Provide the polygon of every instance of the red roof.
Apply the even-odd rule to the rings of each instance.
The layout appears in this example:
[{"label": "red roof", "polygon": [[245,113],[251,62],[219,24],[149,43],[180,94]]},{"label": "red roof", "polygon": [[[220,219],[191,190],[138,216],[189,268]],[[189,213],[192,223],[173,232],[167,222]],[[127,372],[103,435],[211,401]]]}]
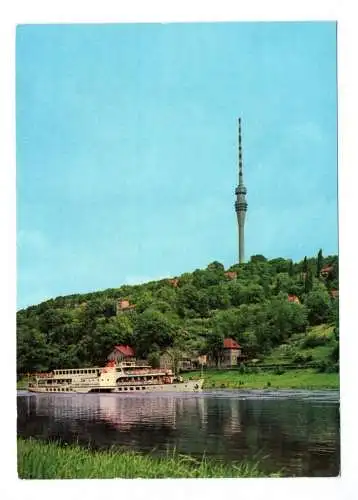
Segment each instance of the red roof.
[{"label": "red roof", "polygon": [[129,300],[123,299],[122,299],[118,301],[119,307],[122,310],[127,309],[131,309],[135,307],[135,305],[134,304],[130,305]]},{"label": "red roof", "polygon": [[333,268],[332,266],[328,266],[324,268],[322,268],[321,273],[329,273]]},{"label": "red roof", "polygon": [[133,348],[127,345],[126,346],[122,345],[117,345],[116,344],[115,349],[125,356],[130,357],[136,356],[135,355]]},{"label": "red roof", "polygon": [[300,302],[299,298],[295,295],[288,295],[288,300],[289,302],[300,303]]},{"label": "red roof", "polygon": [[225,338],[224,341],[224,348],[231,349],[240,349],[240,346],[234,339],[230,338]]}]

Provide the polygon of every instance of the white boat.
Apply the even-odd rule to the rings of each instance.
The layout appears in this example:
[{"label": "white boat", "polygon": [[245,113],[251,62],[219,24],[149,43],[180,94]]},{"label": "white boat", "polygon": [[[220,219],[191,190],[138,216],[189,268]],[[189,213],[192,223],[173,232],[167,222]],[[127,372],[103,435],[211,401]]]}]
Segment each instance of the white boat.
[{"label": "white boat", "polygon": [[202,379],[184,381],[181,377],[175,377],[171,369],[155,368],[145,364],[137,365],[134,361],[117,363],[112,360],[103,368],[98,367],[71,369],[57,369],[47,373],[36,374],[34,382],[29,383],[28,388],[29,392],[44,393],[117,393],[129,394],[133,393],[174,392],[201,392],[204,380]]}]

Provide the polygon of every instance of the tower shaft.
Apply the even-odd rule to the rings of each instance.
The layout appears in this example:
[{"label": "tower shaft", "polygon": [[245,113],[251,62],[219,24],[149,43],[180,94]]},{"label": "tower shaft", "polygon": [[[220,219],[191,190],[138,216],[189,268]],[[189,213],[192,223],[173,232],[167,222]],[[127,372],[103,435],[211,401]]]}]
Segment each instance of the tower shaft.
[{"label": "tower shaft", "polygon": [[243,263],[245,260],[245,223],[246,213],[248,205],[246,199],[246,195],[247,191],[244,185],[243,172],[242,146],[241,125],[241,117],[238,120],[238,156],[239,178],[239,183],[235,190],[236,199],[235,204],[235,210],[237,215],[238,231],[238,244],[239,250],[238,254],[239,259],[239,263]]}]

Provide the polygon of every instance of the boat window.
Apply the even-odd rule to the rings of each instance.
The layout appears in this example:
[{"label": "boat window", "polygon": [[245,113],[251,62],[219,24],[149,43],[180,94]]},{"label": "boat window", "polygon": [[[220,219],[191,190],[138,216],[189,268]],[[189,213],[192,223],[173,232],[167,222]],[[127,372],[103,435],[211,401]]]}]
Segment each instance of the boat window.
[{"label": "boat window", "polygon": [[118,388],[119,391],[123,391],[122,390],[121,386],[120,388]]},{"label": "boat window", "polygon": [[129,389],[126,387],[124,387],[124,390],[127,391]]},{"label": "boat window", "polygon": [[145,390],[145,387],[142,387],[142,390]]},{"label": "boat window", "polygon": [[136,390],[140,390],[140,387],[136,387]]},{"label": "boat window", "polygon": [[130,387],[130,390],[134,390],[134,387]]}]

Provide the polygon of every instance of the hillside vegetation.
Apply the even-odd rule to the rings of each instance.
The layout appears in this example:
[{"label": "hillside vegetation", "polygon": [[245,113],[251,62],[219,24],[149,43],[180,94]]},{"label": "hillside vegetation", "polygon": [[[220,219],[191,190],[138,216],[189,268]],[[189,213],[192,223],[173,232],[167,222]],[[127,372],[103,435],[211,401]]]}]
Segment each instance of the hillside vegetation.
[{"label": "hillside vegetation", "polygon": [[[257,359],[264,363],[290,362],[307,361],[311,358],[324,364],[337,363],[339,350],[338,299],[332,291],[338,290],[338,256],[323,257],[321,250],[315,258],[307,258],[297,263],[281,258],[268,260],[262,255],[252,256],[248,263],[233,266],[227,270],[218,262],[213,262],[204,269],[198,269],[191,273],[185,273],[173,280],[166,279],[133,286],[126,285],[97,292],[58,297],[17,312],[17,372],[22,373],[47,370],[57,367],[67,368],[103,364],[115,344],[126,344],[133,346],[138,358],[148,358],[153,363],[157,362],[159,353],[166,349],[191,355],[209,352],[218,362],[221,355],[223,337],[231,337],[239,342],[247,359]],[[119,299],[125,299],[136,306],[132,310],[117,313],[116,306]],[[298,301],[290,302],[288,296],[296,296]]]}]

